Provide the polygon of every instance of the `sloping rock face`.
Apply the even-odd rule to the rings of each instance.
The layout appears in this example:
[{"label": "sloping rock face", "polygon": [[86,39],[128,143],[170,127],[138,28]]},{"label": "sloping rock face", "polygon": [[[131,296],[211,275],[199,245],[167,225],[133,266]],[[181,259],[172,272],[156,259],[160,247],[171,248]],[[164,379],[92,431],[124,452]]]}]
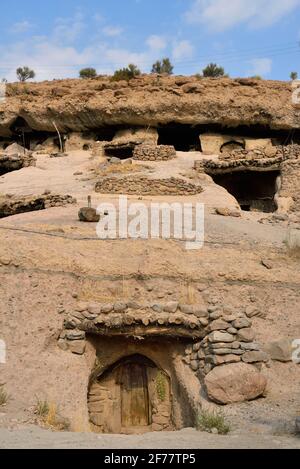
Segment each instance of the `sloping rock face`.
[{"label": "sloping rock face", "polygon": [[225,365],[214,368],[205,378],[205,383],[208,396],[211,400],[219,404],[228,404],[253,400],[263,395],[266,389],[267,381],[263,374],[257,371],[256,367],[243,363],[237,363],[235,364]]},{"label": "sloping rock face", "polygon": [[53,120],[62,132],[95,129],[105,125],[155,126],[172,122],[195,125],[204,124],[219,124],[225,127],[235,127],[239,125],[263,125],[275,129],[285,129],[300,128],[300,110],[294,107],[292,100],[292,84],[286,82],[245,79],[211,79],[179,76],[165,77],[154,75],[144,75],[127,82],[111,82],[107,76],[91,80],[68,80],[38,83],[7,85],[6,101],[0,105],[0,136],[11,136],[11,128],[19,117],[25,120],[25,125],[34,130],[54,132]]}]

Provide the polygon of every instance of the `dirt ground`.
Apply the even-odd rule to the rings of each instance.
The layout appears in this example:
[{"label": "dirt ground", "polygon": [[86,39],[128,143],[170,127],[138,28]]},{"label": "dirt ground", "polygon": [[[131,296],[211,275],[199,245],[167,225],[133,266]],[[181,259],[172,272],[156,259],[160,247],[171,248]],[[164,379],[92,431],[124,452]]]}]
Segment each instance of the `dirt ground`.
[{"label": "dirt ground", "polygon": [[30,427],[23,430],[13,431],[5,430],[0,428],[0,449],[112,449],[300,449],[300,441],[299,437],[291,437],[259,434],[258,432],[248,433],[234,432],[227,436],[213,435],[206,433],[198,432],[193,429],[187,429],[177,432],[162,432],[131,436],[119,435],[100,435],[68,433],[56,433],[34,427]]}]

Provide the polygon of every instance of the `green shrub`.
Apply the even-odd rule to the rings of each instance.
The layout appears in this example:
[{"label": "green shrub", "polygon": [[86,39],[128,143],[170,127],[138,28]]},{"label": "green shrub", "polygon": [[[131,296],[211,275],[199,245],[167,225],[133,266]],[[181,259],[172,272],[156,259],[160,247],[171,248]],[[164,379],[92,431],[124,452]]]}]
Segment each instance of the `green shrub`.
[{"label": "green shrub", "polygon": [[28,79],[32,79],[35,78],[35,72],[28,67],[26,66],[22,67],[18,67],[16,71],[17,77],[20,82],[24,82],[28,80]]},{"label": "green shrub", "polygon": [[129,64],[127,68],[125,68],[117,70],[111,78],[112,81],[120,81],[124,80],[128,81],[135,77],[140,75],[141,73],[137,66],[133,64]]},{"label": "green shrub", "polygon": [[225,74],[224,68],[213,63],[209,63],[203,70],[203,76],[206,77],[211,77],[216,78],[221,77],[225,77],[229,76]]},{"label": "green shrub", "polygon": [[293,81],[298,79],[298,73],[296,72],[291,72],[290,77],[292,81],[293,79]]},{"label": "green shrub", "polygon": [[173,74],[173,70],[174,68],[172,64],[171,63],[169,58],[165,58],[161,60],[163,61],[158,61],[153,64],[151,73],[163,74],[167,74],[169,75]]},{"label": "green shrub", "polygon": [[161,402],[164,402],[166,398],[166,379],[163,372],[161,371],[159,371],[156,378],[156,390],[158,397]]},{"label": "green shrub", "polygon": [[35,414],[39,416],[44,418],[47,417],[47,416],[49,412],[49,405],[47,400],[42,400],[38,398],[37,397],[37,402],[35,408]]},{"label": "green shrub", "polygon": [[201,410],[198,416],[197,421],[197,430],[213,433],[215,429],[215,431],[222,435],[228,434],[230,431],[230,425],[226,422],[224,414],[221,410],[211,410],[213,411],[205,410]]},{"label": "green shrub", "polygon": [[81,69],[79,73],[80,78],[84,79],[89,78],[93,78],[97,77],[97,73],[95,69],[93,68],[83,68],[85,69]]}]

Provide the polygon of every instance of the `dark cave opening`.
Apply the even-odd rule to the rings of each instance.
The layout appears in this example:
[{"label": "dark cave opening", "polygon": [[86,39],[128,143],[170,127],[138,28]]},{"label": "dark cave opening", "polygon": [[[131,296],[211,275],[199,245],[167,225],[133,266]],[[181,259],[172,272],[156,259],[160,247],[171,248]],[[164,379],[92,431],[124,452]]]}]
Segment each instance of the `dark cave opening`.
[{"label": "dark cave opening", "polygon": [[159,136],[158,143],[160,145],[171,145],[175,147],[176,151],[188,152],[191,151],[201,151],[201,148],[199,135],[199,131],[197,128],[190,125],[186,125],[174,123],[158,127],[158,132]]},{"label": "dark cave opening", "polygon": [[129,159],[133,157],[133,152],[136,145],[132,144],[122,144],[118,145],[113,145],[109,146],[109,145],[105,147],[105,155],[109,157],[114,157],[123,160]]},{"label": "dark cave opening", "polygon": [[258,211],[268,213],[276,211],[277,207],[274,198],[276,194],[276,180],[280,175],[280,171],[240,171],[231,173],[211,175],[215,183],[223,187],[232,195],[236,198],[242,210],[247,211]]}]

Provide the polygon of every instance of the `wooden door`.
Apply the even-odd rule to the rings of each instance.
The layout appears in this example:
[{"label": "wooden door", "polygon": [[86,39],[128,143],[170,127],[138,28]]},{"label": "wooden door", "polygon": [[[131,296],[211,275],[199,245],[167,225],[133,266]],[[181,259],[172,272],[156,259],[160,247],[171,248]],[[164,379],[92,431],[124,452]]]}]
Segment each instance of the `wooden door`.
[{"label": "wooden door", "polygon": [[149,412],[149,402],[148,383],[146,366],[138,363],[127,363],[122,366],[121,373],[121,413],[122,427],[126,428],[131,427],[141,427],[150,425]]}]

